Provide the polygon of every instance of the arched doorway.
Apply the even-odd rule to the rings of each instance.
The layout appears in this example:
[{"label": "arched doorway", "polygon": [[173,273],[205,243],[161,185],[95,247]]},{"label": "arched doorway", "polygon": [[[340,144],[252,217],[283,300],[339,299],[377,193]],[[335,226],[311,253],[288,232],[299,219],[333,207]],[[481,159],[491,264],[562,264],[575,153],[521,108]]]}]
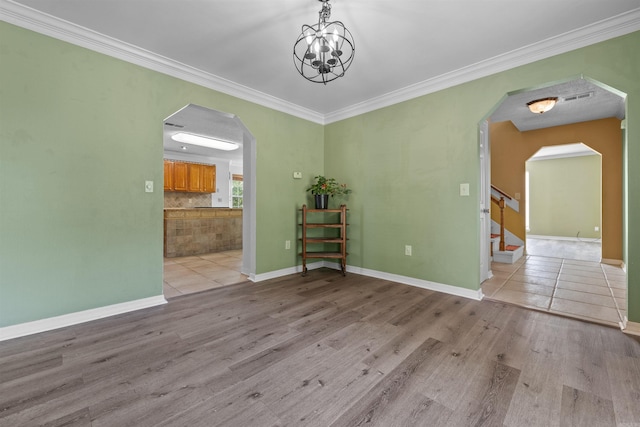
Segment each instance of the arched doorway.
[{"label": "arched doorway", "polygon": [[[623,160],[621,122],[625,116],[625,94],[598,82],[582,77],[574,79],[541,87],[508,93],[481,124],[488,127],[487,135],[479,142],[490,154],[490,167],[480,166],[485,182],[498,183],[520,206],[520,211],[513,215],[517,220],[513,229],[520,238],[526,239],[524,211],[528,200],[523,196],[525,179],[525,160],[532,156],[541,146],[565,144],[569,142],[583,142],[591,148],[603,154],[603,186],[602,239],[603,245],[602,262],[602,275],[607,281],[607,274],[618,289],[600,289],[611,298],[606,319],[607,324],[618,323],[626,310],[626,298],[615,299],[626,292],[626,277],[618,275],[619,271],[607,272],[607,263],[618,264],[624,262],[623,245],[626,231],[623,221]],[[553,312],[555,307],[551,298],[555,293],[558,283],[559,274],[549,272],[540,274],[551,276],[553,283],[543,279],[529,287],[539,293],[528,300],[516,288],[505,301]],[[490,278],[497,268],[501,271],[483,284],[483,291],[490,299],[497,299],[497,290],[505,286],[504,278],[526,273],[527,268],[545,270],[545,266],[524,266],[520,265],[494,267],[487,270]],[[554,96],[559,100],[554,110],[543,114],[532,114],[527,107],[527,101]],[[588,318],[595,309],[590,311],[583,307],[568,315],[580,318]],[[591,303],[600,298],[584,296]],[[485,260],[485,265],[491,265],[490,258]],[[601,138],[597,137],[602,133],[609,136]],[[535,288],[544,285],[551,288]]]},{"label": "arched doorway", "polygon": [[[202,267],[214,270],[228,261],[228,268],[217,276],[213,271],[206,277],[222,284],[231,284],[239,280],[254,279],[256,266],[255,199],[256,139],[236,115],[192,104],[188,104],[163,120],[163,146],[165,159],[215,165],[216,175],[214,192],[208,194],[171,192],[182,204],[178,207],[196,208],[203,216],[214,218],[207,231],[224,245],[231,240],[238,240],[240,233],[242,244],[239,252],[236,245],[228,254],[230,258],[226,260],[217,259],[213,254],[201,254],[201,258],[206,258],[213,264]],[[232,197],[232,188],[233,176],[237,181],[241,176],[243,188],[242,200],[241,225],[236,222],[219,224],[227,214],[227,210],[233,208],[233,200],[237,203],[237,197]],[[206,145],[192,144],[174,141],[176,133],[197,135],[210,140],[225,141],[239,149],[223,150]],[[167,244],[167,222],[165,218],[165,256]],[[167,193],[165,193],[165,208],[167,208]],[[230,216],[239,214],[236,209]],[[199,290],[198,285],[193,285],[194,289]],[[219,252],[215,248],[209,252]],[[215,208],[205,211],[199,209]],[[230,237],[224,234],[231,232]],[[202,252],[199,248],[193,250]]]}]

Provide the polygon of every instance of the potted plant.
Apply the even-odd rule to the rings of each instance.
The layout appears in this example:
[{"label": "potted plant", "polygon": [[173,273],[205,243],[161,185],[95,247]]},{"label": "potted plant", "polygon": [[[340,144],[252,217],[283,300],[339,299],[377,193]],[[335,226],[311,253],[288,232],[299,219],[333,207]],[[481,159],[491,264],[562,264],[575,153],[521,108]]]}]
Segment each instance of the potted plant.
[{"label": "potted plant", "polygon": [[305,191],[310,191],[314,196],[316,209],[328,209],[328,200],[329,196],[348,194],[353,190],[347,188],[347,185],[338,183],[336,179],[332,178],[327,178],[323,176],[317,176],[314,178],[315,182]]}]

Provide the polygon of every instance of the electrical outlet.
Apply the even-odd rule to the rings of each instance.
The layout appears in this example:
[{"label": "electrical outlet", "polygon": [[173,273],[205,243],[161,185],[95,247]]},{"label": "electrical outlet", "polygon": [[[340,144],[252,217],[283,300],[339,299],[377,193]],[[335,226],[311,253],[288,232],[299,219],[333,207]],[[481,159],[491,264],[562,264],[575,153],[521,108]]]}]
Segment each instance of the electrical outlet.
[{"label": "electrical outlet", "polygon": [[302,172],[294,171],[293,174],[293,178],[296,179],[301,179],[302,177]]},{"label": "electrical outlet", "polygon": [[468,196],[470,195],[469,190],[469,184],[467,183],[461,183],[460,186],[460,196]]},{"label": "electrical outlet", "polygon": [[594,229],[594,231],[598,232],[600,229],[600,227],[599,226],[595,226]]},{"label": "electrical outlet", "polygon": [[290,240],[286,240],[285,243],[285,249],[288,250],[291,248],[291,242]]},{"label": "electrical outlet", "polygon": [[149,192],[149,193],[153,192],[153,181],[145,181],[145,192]]},{"label": "electrical outlet", "polygon": [[412,256],[412,246],[408,245],[405,245],[405,255],[408,256]]}]

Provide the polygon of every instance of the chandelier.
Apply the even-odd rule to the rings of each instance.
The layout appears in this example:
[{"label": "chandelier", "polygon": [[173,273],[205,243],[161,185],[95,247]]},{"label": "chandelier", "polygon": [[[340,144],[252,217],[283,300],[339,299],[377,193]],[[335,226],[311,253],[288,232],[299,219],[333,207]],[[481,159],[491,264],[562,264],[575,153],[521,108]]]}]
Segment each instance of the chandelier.
[{"label": "chandelier", "polygon": [[301,75],[308,80],[315,83],[326,83],[344,75],[353,60],[355,49],[354,38],[341,21],[328,22],[331,14],[331,6],[328,0],[319,0],[322,4],[317,25],[302,25],[302,31],[294,45],[293,58],[296,68]]}]

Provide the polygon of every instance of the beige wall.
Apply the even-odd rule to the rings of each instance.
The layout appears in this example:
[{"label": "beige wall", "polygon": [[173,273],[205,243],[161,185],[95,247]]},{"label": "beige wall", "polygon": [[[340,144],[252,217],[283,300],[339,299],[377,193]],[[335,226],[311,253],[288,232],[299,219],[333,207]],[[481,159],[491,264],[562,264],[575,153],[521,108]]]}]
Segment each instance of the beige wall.
[{"label": "beige wall", "polygon": [[602,259],[622,260],[622,133],[620,127],[620,120],[612,118],[524,132],[519,132],[511,122],[490,123],[491,158],[491,183],[513,196],[520,192],[520,213],[515,215],[515,220],[510,226],[510,231],[519,236],[525,236],[525,161],[542,147],[581,142],[598,152],[602,155]]}]

